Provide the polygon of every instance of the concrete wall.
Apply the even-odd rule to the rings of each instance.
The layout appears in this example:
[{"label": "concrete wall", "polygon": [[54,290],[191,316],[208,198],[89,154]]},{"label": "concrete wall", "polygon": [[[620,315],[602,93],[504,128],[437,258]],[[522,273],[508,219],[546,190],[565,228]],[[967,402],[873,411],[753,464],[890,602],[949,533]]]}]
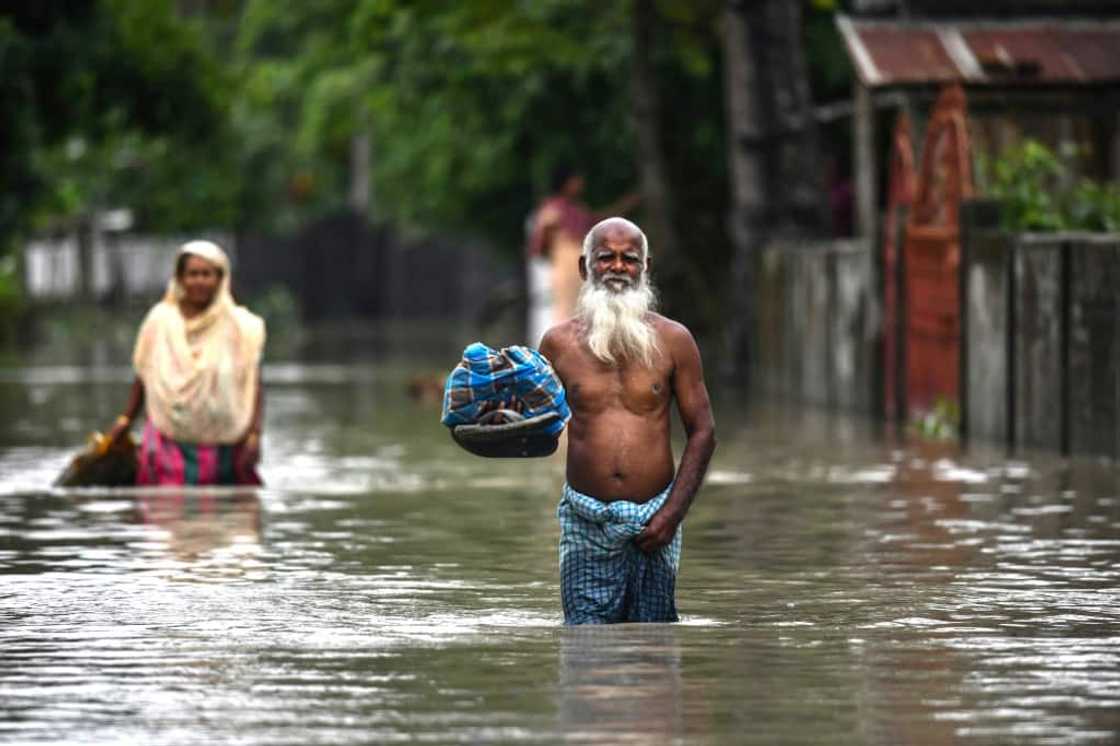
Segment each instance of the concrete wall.
[{"label": "concrete wall", "polygon": [[879,374],[878,361],[880,319],[874,260],[868,241],[776,242],[765,248],[760,258],[756,295],[759,315],[759,351],[755,379],[764,391],[807,403],[854,411],[874,412],[879,405],[878,389]]}]

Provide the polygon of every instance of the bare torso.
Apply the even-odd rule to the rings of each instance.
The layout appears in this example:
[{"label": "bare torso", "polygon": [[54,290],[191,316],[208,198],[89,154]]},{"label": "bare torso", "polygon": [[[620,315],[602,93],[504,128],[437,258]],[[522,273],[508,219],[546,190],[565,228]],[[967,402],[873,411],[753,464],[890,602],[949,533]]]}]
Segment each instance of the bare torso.
[{"label": "bare torso", "polygon": [[661,352],[653,369],[631,364],[616,369],[594,358],[579,332],[578,322],[574,319],[552,329],[542,350],[548,356],[565,387],[572,415],[568,428],[567,480],[573,489],[607,502],[623,499],[642,503],[656,496],[670,484],[675,473],[670,434],[670,406],[672,402],[674,365],[665,334],[675,322],[653,314]]}]

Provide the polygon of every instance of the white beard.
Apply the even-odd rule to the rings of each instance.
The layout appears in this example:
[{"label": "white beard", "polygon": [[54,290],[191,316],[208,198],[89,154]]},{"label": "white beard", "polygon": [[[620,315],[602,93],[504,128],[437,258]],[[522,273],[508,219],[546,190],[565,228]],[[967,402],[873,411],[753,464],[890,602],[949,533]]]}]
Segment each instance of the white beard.
[{"label": "white beard", "polygon": [[655,307],[656,298],[644,272],[635,285],[618,291],[611,290],[606,283],[612,277],[590,278],[584,282],[578,297],[576,310],[578,317],[584,322],[584,334],[592,354],[602,362],[617,367],[629,362],[638,362],[647,368],[653,366],[658,350],[656,331],[645,315]]}]

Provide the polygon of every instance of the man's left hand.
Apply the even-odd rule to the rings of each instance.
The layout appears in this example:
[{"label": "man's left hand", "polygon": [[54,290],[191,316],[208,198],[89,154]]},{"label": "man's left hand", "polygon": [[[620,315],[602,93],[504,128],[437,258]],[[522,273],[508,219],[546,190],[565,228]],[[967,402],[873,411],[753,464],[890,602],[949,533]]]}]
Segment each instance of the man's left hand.
[{"label": "man's left hand", "polygon": [[640,550],[646,553],[651,553],[670,543],[675,535],[679,521],[659,510],[651,519],[644,529],[634,540]]}]

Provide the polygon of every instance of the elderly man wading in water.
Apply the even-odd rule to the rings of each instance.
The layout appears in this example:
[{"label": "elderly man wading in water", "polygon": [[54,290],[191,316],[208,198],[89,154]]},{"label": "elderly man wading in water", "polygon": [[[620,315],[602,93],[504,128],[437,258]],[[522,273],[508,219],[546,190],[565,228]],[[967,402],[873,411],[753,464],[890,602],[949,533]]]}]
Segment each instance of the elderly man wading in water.
[{"label": "elderly man wading in water", "polygon": [[[561,527],[560,551],[561,593],[566,624],[678,621],[674,586],[680,557],[682,522],[701,483],[715,447],[714,424],[698,348],[688,328],[653,311],[654,294],[648,280],[649,255],[646,237],[636,225],[622,218],[610,218],[595,225],[586,236],[578,268],[583,279],[575,317],[548,330],[539,349],[549,359],[565,387],[573,415],[568,427],[567,481],[558,510]],[[688,438],[677,473],[670,440],[670,405],[675,399]]]}]

